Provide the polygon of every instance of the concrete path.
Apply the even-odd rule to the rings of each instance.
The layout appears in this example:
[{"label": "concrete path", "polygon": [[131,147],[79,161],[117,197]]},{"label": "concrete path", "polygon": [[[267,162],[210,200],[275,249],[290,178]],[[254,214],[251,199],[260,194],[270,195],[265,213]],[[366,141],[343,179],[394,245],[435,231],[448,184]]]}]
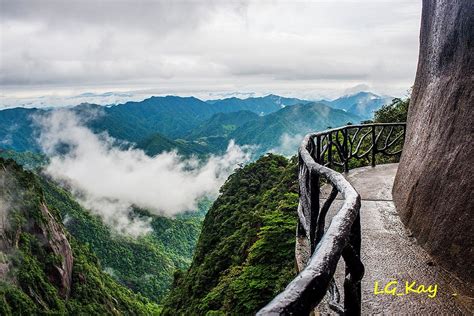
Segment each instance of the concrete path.
[{"label": "concrete path", "polygon": [[[362,281],[362,315],[474,315],[472,302],[473,290],[438,266],[434,261],[417,243],[401,222],[393,204],[391,191],[398,164],[388,164],[371,167],[358,168],[350,171],[347,178],[359,193],[362,199],[361,215],[362,243],[361,255],[366,271],[365,275]],[[344,274],[343,262],[336,273],[336,279],[341,291]],[[328,221],[341,205],[341,201],[338,196],[328,217]],[[410,289],[422,291],[421,285],[429,292],[424,293],[406,292],[406,281]],[[374,294],[374,288],[377,281],[377,292],[383,292],[386,285],[391,282],[387,289],[388,293]],[[320,310],[321,314],[332,314],[323,306]],[[328,188],[323,188],[322,196],[328,193]]]}]

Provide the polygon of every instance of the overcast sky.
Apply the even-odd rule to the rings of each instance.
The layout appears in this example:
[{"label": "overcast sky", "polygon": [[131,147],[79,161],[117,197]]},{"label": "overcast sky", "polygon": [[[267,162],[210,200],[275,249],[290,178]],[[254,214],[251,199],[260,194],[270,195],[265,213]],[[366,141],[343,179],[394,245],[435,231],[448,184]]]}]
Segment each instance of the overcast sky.
[{"label": "overcast sky", "polygon": [[[82,96],[111,102],[164,94],[193,95],[206,99],[237,92],[263,94],[270,93],[316,99],[323,97],[332,98],[345,93],[358,90],[371,90],[381,94],[400,96],[413,84],[417,64],[421,1],[412,0],[308,1],[232,1],[70,0],[1,0],[0,74],[1,94],[0,107],[31,102],[44,95],[42,103],[77,103],[81,98],[67,98],[87,92],[96,93]],[[100,95],[110,91],[118,93]]]}]

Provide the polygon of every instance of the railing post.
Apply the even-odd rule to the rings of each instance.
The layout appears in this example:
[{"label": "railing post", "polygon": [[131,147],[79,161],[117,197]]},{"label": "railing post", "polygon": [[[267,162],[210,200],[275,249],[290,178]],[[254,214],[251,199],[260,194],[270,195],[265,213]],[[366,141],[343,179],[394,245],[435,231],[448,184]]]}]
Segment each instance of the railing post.
[{"label": "railing post", "polygon": [[402,147],[403,147],[405,142],[406,136],[406,123],[402,126],[403,128],[403,138]]},{"label": "railing post", "polygon": [[349,172],[349,168],[348,163],[349,158],[348,141],[348,130],[346,127],[343,131],[344,140],[343,143],[343,147],[344,165],[344,172],[347,173]]},{"label": "railing post", "polygon": [[376,141],[375,125],[372,125],[371,136],[372,134],[372,154],[371,161],[372,167],[375,167],[376,163],[376,156],[377,146]]},{"label": "railing post", "polygon": [[328,135],[328,164],[328,168],[331,168],[332,164],[332,132],[329,132]]},{"label": "railing post", "polygon": [[360,214],[359,212],[351,228],[350,240],[343,254],[346,263],[344,287],[344,315],[361,315],[361,282],[364,272],[364,267],[360,260],[361,236]]},{"label": "railing post", "polygon": [[316,138],[316,156],[315,158],[317,163],[320,164],[321,164],[321,139],[319,134]]},{"label": "railing post", "polygon": [[311,247],[310,252],[311,256],[314,252],[316,245],[317,222],[319,214],[320,206],[320,178],[319,174],[315,173],[310,173],[311,191],[311,195],[310,200],[311,198],[310,226],[309,224],[310,231],[309,233],[310,237],[310,241]]},{"label": "railing post", "polygon": [[[313,253],[315,248],[317,220],[319,215],[320,203],[319,199],[320,193],[320,178],[319,174],[312,169],[310,169],[308,174],[309,178],[309,204],[310,211],[309,222],[309,236],[311,248],[310,250],[311,256]],[[318,152],[320,147],[314,148],[315,146],[313,139],[309,143],[309,148],[307,148],[311,155],[315,158],[320,155]]]}]

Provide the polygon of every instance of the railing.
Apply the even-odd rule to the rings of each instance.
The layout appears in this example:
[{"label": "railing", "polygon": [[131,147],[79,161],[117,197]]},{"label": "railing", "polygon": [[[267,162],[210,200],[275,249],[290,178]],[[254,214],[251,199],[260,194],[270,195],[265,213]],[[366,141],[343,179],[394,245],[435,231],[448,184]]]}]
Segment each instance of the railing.
[{"label": "railing", "polygon": [[[299,150],[299,179],[300,193],[298,211],[298,223],[296,241],[296,261],[300,273],[287,287],[266,306],[259,311],[257,315],[308,315],[323,299],[328,292],[328,307],[339,314],[358,315],[361,311],[361,280],[364,274],[364,267],[360,258],[361,239],[360,216],[360,196],[343,175],[335,170],[348,172],[350,168],[370,164],[375,167],[377,159],[387,162],[386,157],[397,156],[402,152],[406,123],[379,123],[381,124],[351,125],[305,136]],[[341,256],[345,262],[344,303],[340,304],[341,296],[334,275]],[[343,204],[333,217],[329,226],[325,231],[326,216],[338,193],[342,196]],[[324,202],[320,193],[320,186],[325,183],[333,187]]]}]

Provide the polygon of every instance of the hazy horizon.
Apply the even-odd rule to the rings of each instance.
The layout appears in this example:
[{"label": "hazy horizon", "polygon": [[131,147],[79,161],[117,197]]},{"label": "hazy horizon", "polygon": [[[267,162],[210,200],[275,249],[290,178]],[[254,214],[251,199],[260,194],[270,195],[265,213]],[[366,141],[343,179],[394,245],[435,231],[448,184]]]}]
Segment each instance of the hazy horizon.
[{"label": "hazy horizon", "polygon": [[79,95],[69,96],[47,96],[15,99],[16,102],[9,104],[0,104],[0,110],[18,107],[31,108],[50,108],[73,107],[82,104],[95,104],[105,106],[109,106],[123,104],[129,102],[140,102],[152,97],[163,97],[167,96],[186,97],[194,97],[203,101],[231,98],[237,98],[241,99],[265,97],[272,95],[289,98],[297,98],[308,101],[332,101],[338,98],[356,94],[362,92],[373,93],[382,97],[406,97],[407,93],[400,95],[385,95],[377,93],[368,89],[347,89],[341,94],[336,97],[304,98],[293,95],[280,95],[275,93],[235,92],[214,93],[211,97],[206,97],[206,94],[189,95],[163,94],[152,94],[128,92],[115,92],[109,91],[101,93],[95,93],[87,92]]}]

